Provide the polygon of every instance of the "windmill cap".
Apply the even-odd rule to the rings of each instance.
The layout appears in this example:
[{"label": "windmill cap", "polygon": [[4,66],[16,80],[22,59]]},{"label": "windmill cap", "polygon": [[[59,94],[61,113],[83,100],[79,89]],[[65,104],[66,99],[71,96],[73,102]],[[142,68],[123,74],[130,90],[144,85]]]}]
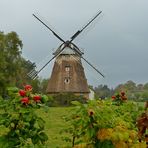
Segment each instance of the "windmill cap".
[{"label": "windmill cap", "polygon": [[[58,49],[52,54],[55,55],[56,55],[60,53],[61,54],[77,54],[81,56],[83,54],[85,54],[81,51],[80,50],[77,46],[72,43],[69,43],[68,41],[60,45]],[[62,52],[60,51],[63,50]]]}]

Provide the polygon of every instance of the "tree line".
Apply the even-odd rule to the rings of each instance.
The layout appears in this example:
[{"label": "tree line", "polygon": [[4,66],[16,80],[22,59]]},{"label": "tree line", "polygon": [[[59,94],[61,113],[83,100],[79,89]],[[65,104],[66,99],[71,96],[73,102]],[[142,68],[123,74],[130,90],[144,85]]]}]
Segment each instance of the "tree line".
[{"label": "tree line", "polygon": [[143,101],[148,100],[148,83],[142,84],[137,84],[131,80],[130,80],[123,84],[120,84],[113,89],[114,88],[110,88],[106,85],[101,85],[103,84],[96,86],[98,87],[94,87],[93,90],[95,91],[96,95],[96,97],[101,98],[103,99],[107,97],[111,97],[116,94],[122,91],[124,91],[125,92],[127,97],[129,98],[127,99],[131,99],[137,101]]}]

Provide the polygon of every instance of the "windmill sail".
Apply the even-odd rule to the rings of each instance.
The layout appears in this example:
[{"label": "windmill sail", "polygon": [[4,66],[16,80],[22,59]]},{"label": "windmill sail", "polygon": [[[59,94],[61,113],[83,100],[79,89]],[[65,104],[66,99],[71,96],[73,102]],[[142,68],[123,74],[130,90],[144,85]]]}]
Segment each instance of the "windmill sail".
[{"label": "windmill sail", "polygon": [[38,17],[34,14],[32,15],[39,21],[47,28],[51,31],[54,35],[55,36],[61,41],[65,43],[65,41],[54,31],[46,24]]},{"label": "windmill sail", "polygon": [[[73,50],[75,50],[78,54],[82,55],[83,54],[76,45],[72,44],[71,44],[74,39],[87,27],[103,12],[101,11],[99,11],[86,25],[85,24],[83,28],[82,26],[82,29],[77,31],[70,39],[72,40],[68,41],[65,41],[54,31],[46,24],[37,16],[34,14],[32,15],[39,21],[55,35],[53,36],[56,36],[59,40],[63,42],[63,47],[58,49],[54,54],[54,55],[41,69],[35,73],[34,73],[30,76],[30,74],[27,75],[29,76],[35,78],[53,59],[60,55],[60,53],[62,53],[65,48],[68,47],[72,49]],[[103,76],[95,67],[86,60],[84,59],[88,64],[100,74]],[[71,48],[71,45],[73,45],[75,48]]]},{"label": "windmill sail", "polygon": [[71,38],[70,42],[72,42],[78,35],[92,23],[102,12],[103,11],[99,11],[86,25],[85,24],[83,28],[82,26],[82,29],[77,31]]}]

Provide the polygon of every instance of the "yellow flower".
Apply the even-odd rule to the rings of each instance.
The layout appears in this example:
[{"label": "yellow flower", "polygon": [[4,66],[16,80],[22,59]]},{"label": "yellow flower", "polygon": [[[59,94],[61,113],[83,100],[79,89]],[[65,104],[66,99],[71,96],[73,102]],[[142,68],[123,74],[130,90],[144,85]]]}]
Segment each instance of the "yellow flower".
[{"label": "yellow flower", "polygon": [[107,139],[110,140],[112,135],[113,129],[110,128],[106,129],[108,128],[104,129],[100,129],[97,134],[97,138],[100,140],[102,140],[102,141]]}]

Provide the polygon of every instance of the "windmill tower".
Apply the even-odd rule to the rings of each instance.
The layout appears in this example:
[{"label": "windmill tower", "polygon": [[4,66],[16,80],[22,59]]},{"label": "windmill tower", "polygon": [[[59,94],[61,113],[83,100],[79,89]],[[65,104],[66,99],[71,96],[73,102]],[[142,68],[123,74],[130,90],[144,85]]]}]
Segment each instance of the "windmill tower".
[{"label": "windmill tower", "polygon": [[[81,51],[77,50],[75,46],[71,43],[66,46],[64,51],[57,57],[54,63],[54,65],[51,76],[48,83],[47,89],[47,93],[52,94],[63,93],[67,92],[71,92],[77,95],[82,95],[87,98],[88,98],[89,90],[83,67],[81,61],[81,55],[83,54]],[[63,46],[65,46],[63,43],[56,52],[60,51]],[[58,53],[53,53],[56,54]]]},{"label": "windmill tower", "polygon": [[68,41],[64,41],[61,37],[45,24],[40,18],[33,14],[33,16],[51,31],[62,43],[57,50],[53,53],[53,57],[38,71],[31,71],[28,75],[34,79],[42,69],[46,67],[46,65],[52,61],[54,58],[55,60],[53,68],[50,79],[49,80],[47,88],[47,93],[53,95],[60,93],[64,93],[71,92],[75,94],[76,95],[81,95],[85,97],[86,98],[88,98],[89,94],[89,89],[86,77],[85,76],[84,69],[82,65],[81,59],[82,59],[96,71],[102,76],[104,77],[104,75],[99,71],[89,62],[82,56],[84,54],[73,42],[74,39],[90,24],[100,15],[102,11],[100,11],[83,27],[82,28],[82,29],[77,31]]}]

